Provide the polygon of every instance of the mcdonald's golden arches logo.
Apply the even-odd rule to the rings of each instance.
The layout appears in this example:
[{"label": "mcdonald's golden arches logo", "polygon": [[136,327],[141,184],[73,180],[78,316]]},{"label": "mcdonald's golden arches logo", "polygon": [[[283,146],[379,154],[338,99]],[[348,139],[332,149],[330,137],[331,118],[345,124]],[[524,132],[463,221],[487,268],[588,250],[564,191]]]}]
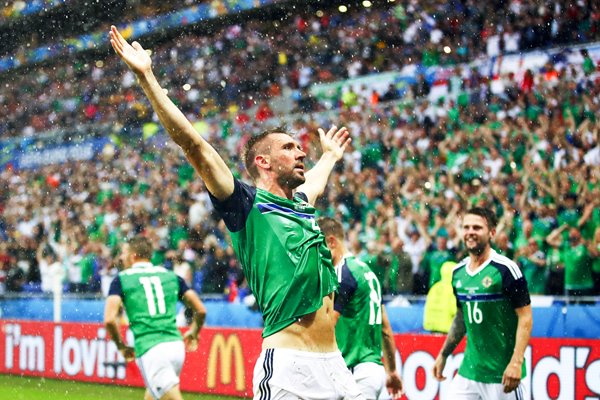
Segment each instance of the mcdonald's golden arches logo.
[{"label": "mcdonald's golden arches logo", "polygon": [[232,377],[232,367],[235,367],[235,390],[242,392],[246,391],[245,378],[245,371],[244,358],[241,344],[237,334],[231,334],[226,338],[222,333],[217,333],[213,338],[210,348],[208,361],[207,382],[207,388],[216,388],[217,364],[220,359],[220,383],[227,385],[231,383]]}]

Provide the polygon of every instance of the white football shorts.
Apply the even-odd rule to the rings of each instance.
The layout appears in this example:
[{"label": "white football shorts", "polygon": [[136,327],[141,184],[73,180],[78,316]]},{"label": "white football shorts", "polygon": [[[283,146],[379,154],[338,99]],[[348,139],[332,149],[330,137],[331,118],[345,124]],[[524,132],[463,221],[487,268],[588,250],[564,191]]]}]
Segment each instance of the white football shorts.
[{"label": "white football shorts", "polygon": [[386,374],[384,366],[373,362],[364,362],[357,365],[350,369],[360,390],[367,400],[386,400],[391,399],[386,387]]},{"label": "white football shorts", "polygon": [[509,393],[504,393],[503,386],[502,384],[490,383],[483,383],[474,381],[457,374],[453,379],[450,388],[450,392],[446,398],[454,400],[523,400],[527,398],[526,396],[527,392],[522,380],[516,390]]},{"label": "white football shorts", "polygon": [[345,400],[364,399],[351,373],[346,366],[340,352],[317,353],[288,349],[263,349],[255,365],[253,380],[254,400],[302,399],[311,400]]},{"label": "white football shorts", "polygon": [[179,377],[185,358],[185,349],[183,341],[173,341],[160,343],[153,347],[136,360],[146,387],[154,398],[158,400],[166,393],[180,382]]}]

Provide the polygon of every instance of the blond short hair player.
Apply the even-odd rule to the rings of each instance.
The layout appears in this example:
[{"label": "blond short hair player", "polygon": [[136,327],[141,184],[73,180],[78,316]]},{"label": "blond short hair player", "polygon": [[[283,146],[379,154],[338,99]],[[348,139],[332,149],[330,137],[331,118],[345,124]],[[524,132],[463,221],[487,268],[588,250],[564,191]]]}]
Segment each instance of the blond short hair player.
[{"label": "blond short hair player", "polygon": [[[178,400],[182,399],[179,387],[179,376],[185,357],[184,343],[188,351],[196,351],[198,344],[198,334],[205,320],[206,309],[194,291],[188,288],[184,281],[174,273],[162,267],[155,266],[149,261],[153,251],[151,241],[144,237],[136,237],[129,242],[123,255],[124,261],[127,268],[119,272],[110,285],[109,294],[106,301],[104,319],[106,328],[120,351],[128,362],[135,358],[145,383],[146,388],[145,399]],[[176,304],[178,300],[185,302],[194,312],[193,321],[183,339],[176,325]],[[131,348],[123,343],[118,327],[117,319],[121,305],[125,308],[135,340],[135,348]]]}]

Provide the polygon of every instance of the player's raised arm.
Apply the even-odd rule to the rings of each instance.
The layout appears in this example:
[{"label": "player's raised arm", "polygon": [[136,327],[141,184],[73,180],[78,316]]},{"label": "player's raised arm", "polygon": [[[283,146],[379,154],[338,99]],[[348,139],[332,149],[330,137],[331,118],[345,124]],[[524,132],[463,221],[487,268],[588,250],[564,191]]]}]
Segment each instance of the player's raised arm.
[{"label": "player's raised arm", "polygon": [[314,204],[316,200],[323,192],[325,188],[330,174],[336,162],[342,158],[344,152],[351,140],[347,130],[344,126],[338,130],[336,126],[332,126],[327,133],[319,127],[318,131],[323,152],[321,157],[315,166],[305,174],[306,179],[304,184],[299,186],[295,191],[305,193],[309,203]]},{"label": "player's raised arm", "polygon": [[136,75],[141,86],[164,127],[170,136],[183,150],[187,158],[204,181],[211,194],[220,200],[225,200],[233,193],[234,185],[233,176],[226,164],[214,148],[199,135],[184,115],[175,105],[160,86],[152,70],[150,57],[138,42],[134,42],[130,45],[113,25],[110,32],[110,42],[115,51]]}]

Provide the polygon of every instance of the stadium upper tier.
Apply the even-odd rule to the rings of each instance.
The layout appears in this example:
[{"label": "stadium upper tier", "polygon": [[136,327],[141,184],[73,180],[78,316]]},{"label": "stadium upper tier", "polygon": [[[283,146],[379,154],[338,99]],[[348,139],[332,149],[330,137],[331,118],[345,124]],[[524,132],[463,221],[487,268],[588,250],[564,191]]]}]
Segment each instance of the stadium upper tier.
[{"label": "stadium upper tier", "polygon": [[[0,73],[29,64],[33,64],[47,61],[60,57],[64,57],[80,52],[106,48],[106,31],[110,25],[116,23],[133,38],[145,35],[168,34],[195,24],[212,24],[219,19],[238,17],[245,12],[268,5],[283,2],[283,0],[228,0],[212,2],[198,2],[194,6],[181,9],[176,9],[177,4],[160,7],[152,7],[138,4],[132,5],[123,0],[106,0],[102,2],[76,3],[70,8],[55,9],[47,13],[18,20],[0,27],[0,38],[4,43],[0,50]],[[47,30],[31,31],[31,25],[52,27]],[[165,9],[169,9],[168,13],[160,14]],[[16,48],[18,57],[13,57]]]},{"label": "stadium upper tier", "polygon": [[71,3],[75,3],[75,0],[15,0],[4,2],[4,5],[0,9],[0,26],[8,21],[15,20],[28,16],[44,13],[53,8],[65,5]]},{"label": "stadium upper tier", "polygon": [[[251,19],[240,24],[227,25],[209,33],[184,35],[154,44],[140,39],[141,43],[153,52],[153,59],[162,84],[187,114],[195,118],[232,108],[245,109],[261,100],[270,99],[290,89],[299,91],[316,83],[333,81],[377,72],[398,70],[407,65],[451,65],[476,59],[484,55],[491,57],[559,43],[575,43],[600,37],[595,3],[563,6],[558,2],[551,8],[534,8],[502,2],[507,8],[499,13],[493,2],[480,2],[467,8],[430,2],[406,5],[398,4],[382,9],[355,7],[342,14],[338,9],[299,14],[280,20],[262,21]],[[27,135],[53,129],[100,122],[110,123],[116,120],[125,125],[138,124],[149,120],[151,116],[133,77],[113,54],[104,53],[88,57],[72,57],[41,66],[22,67],[17,73],[6,73],[0,76],[0,106],[7,118],[0,120],[1,137]]]}]

